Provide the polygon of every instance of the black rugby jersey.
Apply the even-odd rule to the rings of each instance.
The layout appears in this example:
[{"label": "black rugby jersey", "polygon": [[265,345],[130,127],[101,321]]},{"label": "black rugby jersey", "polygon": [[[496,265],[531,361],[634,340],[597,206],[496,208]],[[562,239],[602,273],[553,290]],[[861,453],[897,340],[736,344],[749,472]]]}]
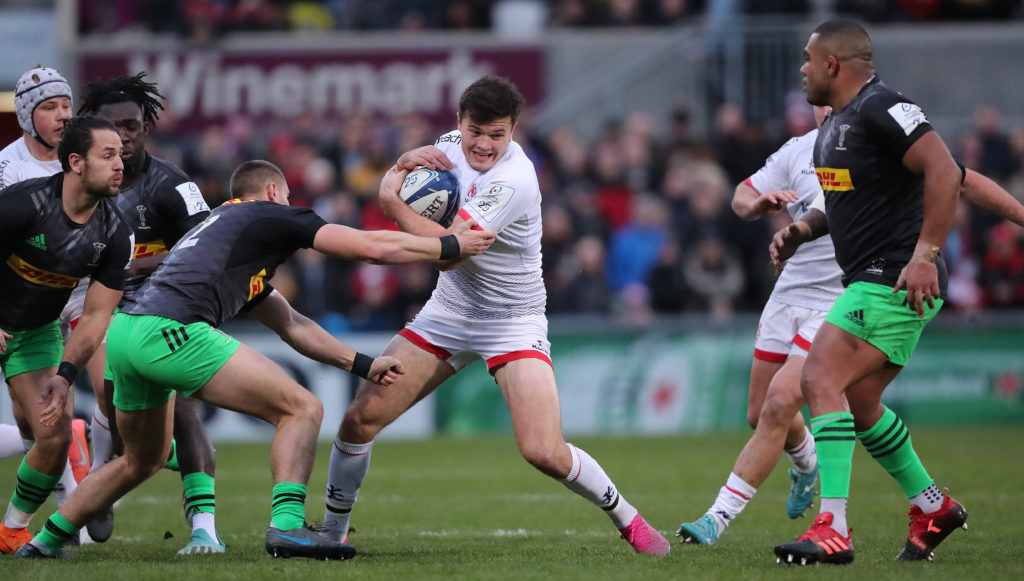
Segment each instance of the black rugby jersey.
[{"label": "black rugby jersey", "polygon": [[187,233],[172,249],[159,268],[126,303],[121,312],[132,314],[160,316],[186,324],[205,322],[216,327],[239,312],[245,306],[254,306],[272,291],[272,287],[264,281],[272,277],[276,268],[298,249],[312,247],[316,233],[326,222],[310,209],[287,206],[265,201],[236,202],[232,200],[215,209],[206,220]]},{"label": "black rugby jersey", "polygon": [[59,173],[54,176],[27,180],[11,185],[0,192],[0,259],[5,263],[0,268],[0,328],[7,330],[27,330],[36,328],[58,318],[72,291],[82,277],[89,276],[114,290],[121,290],[131,257],[132,231],[110,197],[102,199],[86,224],[75,224],[64,211],[61,194],[64,174]]},{"label": "black rugby jersey", "polygon": [[[117,206],[135,232],[135,244],[133,258],[142,258],[166,253],[188,231],[202,221],[210,214],[210,210],[197,186],[179,169],[165,160],[147,154],[142,171],[129,188],[123,189],[116,199]],[[149,274],[139,274],[127,278],[124,286],[125,300],[138,290]]]},{"label": "black rugby jersey", "polygon": [[923,223],[923,177],[903,167],[902,159],[909,148],[932,128],[919,106],[880,81],[877,76],[872,78],[841,111],[833,111],[825,120],[818,134],[813,153],[818,178],[824,192],[829,229],[835,248],[837,261],[844,272],[843,284],[862,281],[894,286],[903,267],[912,257]]}]

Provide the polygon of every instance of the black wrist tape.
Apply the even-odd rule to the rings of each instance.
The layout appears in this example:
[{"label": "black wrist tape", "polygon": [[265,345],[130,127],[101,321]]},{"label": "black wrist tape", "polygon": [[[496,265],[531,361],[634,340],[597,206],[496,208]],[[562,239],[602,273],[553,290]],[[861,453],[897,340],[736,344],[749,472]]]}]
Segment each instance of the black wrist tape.
[{"label": "black wrist tape", "polygon": [[374,358],[368,355],[356,351],[351,371],[354,374],[367,380],[368,378]]},{"label": "black wrist tape", "polygon": [[69,385],[73,384],[78,373],[78,369],[71,363],[67,361],[63,361],[58,365],[57,375],[66,379]]},{"label": "black wrist tape", "polygon": [[461,251],[459,243],[455,235],[453,234],[441,237],[440,236],[441,247],[440,260],[448,260],[459,257]]}]

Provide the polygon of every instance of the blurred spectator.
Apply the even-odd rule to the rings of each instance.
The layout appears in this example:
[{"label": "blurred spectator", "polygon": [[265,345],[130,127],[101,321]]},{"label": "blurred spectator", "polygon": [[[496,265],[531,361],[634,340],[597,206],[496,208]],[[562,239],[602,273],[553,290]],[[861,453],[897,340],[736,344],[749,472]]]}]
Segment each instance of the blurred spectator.
[{"label": "blurred spectator", "polygon": [[744,274],[741,261],[726,246],[721,239],[712,237],[701,241],[695,251],[690,254],[685,263],[685,274],[687,283],[692,292],[692,307],[700,311],[710,312],[714,318],[722,320],[732,315],[736,309],[736,301],[743,289],[744,281]]},{"label": "blurred spectator", "polygon": [[567,256],[558,267],[562,272],[555,278],[561,282],[550,290],[548,300],[548,313],[599,314],[607,314],[611,312],[614,295],[606,279],[605,247],[601,239],[591,236],[586,236],[576,241],[571,256]]},{"label": "blurred spectator", "polygon": [[1009,222],[1002,222],[988,231],[988,248],[984,256],[980,278],[987,306],[991,308],[1006,308],[1024,305],[1024,250],[1017,235],[1017,227]]},{"label": "blurred spectator", "polygon": [[683,261],[683,253],[676,239],[668,239],[663,243],[658,256],[658,261],[648,277],[648,285],[650,292],[650,302],[652,310],[657,313],[679,313],[685,311],[691,302]]},{"label": "blurred spectator", "polygon": [[648,193],[637,197],[633,203],[632,216],[630,221],[614,232],[610,241],[606,272],[612,289],[617,292],[623,291],[631,285],[646,286],[651,271],[656,264],[663,244],[670,236],[668,216],[664,202]]}]

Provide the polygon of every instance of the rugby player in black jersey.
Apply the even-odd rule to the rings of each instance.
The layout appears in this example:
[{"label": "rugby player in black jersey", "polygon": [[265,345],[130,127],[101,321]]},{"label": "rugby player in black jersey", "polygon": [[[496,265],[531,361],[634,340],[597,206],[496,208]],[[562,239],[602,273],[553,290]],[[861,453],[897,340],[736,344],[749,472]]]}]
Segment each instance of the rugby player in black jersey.
[{"label": "rugby player in black jersey", "polygon": [[771,250],[774,262],[788,258],[797,244],[830,232],[846,288],[828,314],[813,343],[803,371],[801,387],[810,408],[811,425],[818,453],[822,503],[813,525],[797,540],[774,547],[778,560],[790,563],[849,563],[855,558],[846,517],[853,449],[856,439],[893,476],[911,502],[909,537],[897,560],[930,559],[934,548],[968,517],[962,506],[939,490],[917,456],[905,425],[896,414],[881,403],[881,395],[908,360],[925,325],[942,305],[947,273],[939,251],[951,225],[964,175],[917,104],[882,83],[874,72],[871,43],[866,31],[856,22],[839,20],[822,23],[808,39],[802,71],[809,103],[832,108],[817,137],[812,156],[824,195],[827,217],[819,212],[775,235]]},{"label": "rugby player in black jersey", "polygon": [[[35,440],[18,469],[16,490],[0,526],[0,552],[13,552],[32,537],[27,528],[33,515],[55,487],[67,463],[72,409],[68,394],[72,381],[99,345],[120,298],[131,255],[133,233],[111,199],[118,194],[122,180],[121,141],[111,122],[93,117],[80,117],[67,120],[57,154],[64,172],[45,178],[28,179],[0,191],[0,258],[6,263],[0,267],[0,362],[12,397],[21,406]],[[80,278],[91,276],[78,331],[64,346],[57,317]]]},{"label": "rugby player in black jersey", "polygon": [[[211,212],[196,184],[176,166],[146,152],[146,138],[158,119],[162,96],[155,85],[144,80],[145,72],[136,75],[91,82],[78,114],[91,114],[110,120],[117,127],[123,146],[121,157],[124,164],[124,181],[116,203],[135,232],[135,244],[132,265],[125,283],[123,303],[135,293],[166,256],[170,248],[190,229],[204,220]],[[215,530],[214,453],[201,416],[201,402],[178,394],[174,400],[174,450],[183,483],[186,514],[193,528],[190,541],[178,554],[223,553],[226,547]],[[120,446],[116,436],[116,422],[113,410],[113,375],[105,368],[102,383],[95,383],[98,407],[94,411],[92,429],[93,455],[92,472],[106,463]],[[90,537],[100,543],[111,537],[114,522],[112,509],[86,526]],[[82,311],[74,293],[63,315],[73,321]],[[101,345],[92,359],[102,367],[105,360],[105,346]]]},{"label": "rugby player in black jersey", "polygon": [[[191,230],[173,247],[161,266],[116,314],[108,334],[108,362],[115,379],[114,403],[125,454],[86,477],[66,504],[49,518],[43,530],[16,553],[23,558],[51,557],[88,522],[163,466],[171,441],[170,396],[176,391],[221,407],[263,419],[277,428],[271,447],[271,469],[274,481],[270,526],[265,539],[266,550],[275,557],[300,556],[321,559],[345,559],[356,553],[351,546],[329,542],[304,522],[305,487],[312,468],[323,405],[272,360],[217,329],[221,323],[243,310],[275,331],[299,353],[388,386],[404,371],[398,359],[389,356],[373,357],[355,352],[297,311],[268,282],[277,267],[299,248],[311,248],[342,258],[384,264],[455,258],[483,253],[494,240],[494,233],[471,229],[475,220],[459,227],[454,234],[438,238],[420,237],[394,231],[363,231],[327,223],[312,210],[288,206],[289,189],[280,169],[266,161],[249,161],[236,168],[229,188],[235,198],[214,210],[208,219]],[[387,177],[397,188],[405,174],[390,171]]]}]

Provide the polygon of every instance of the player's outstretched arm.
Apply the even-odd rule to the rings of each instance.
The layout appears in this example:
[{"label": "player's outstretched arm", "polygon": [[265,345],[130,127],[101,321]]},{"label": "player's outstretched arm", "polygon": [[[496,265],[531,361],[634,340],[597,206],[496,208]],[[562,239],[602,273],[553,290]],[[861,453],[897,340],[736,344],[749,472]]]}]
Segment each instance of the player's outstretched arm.
[{"label": "player's outstretched arm", "polygon": [[797,194],[792,190],[772,190],[763,195],[745,182],[741,182],[736,188],[731,204],[734,213],[743,220],[752,221],[764,216],[775,214],[785,209],[788,204],[798,200]]},{"label": "player's outstretched arm", "polygon": [[494,242],[495,233],[471,228],[476,223],[471,220],[456,228],[455,232],[441,237],[425,237],[394,231],[363,231],[340,225],[330,224],[321,227],[316,234],[313,247],[319,251],[343,258],[363,261],[374,264],[398,264],[426,260],[432,261],[445,260],[481,254]]},{"label": "player's outstretched arm", "polygon": [[1013,222],[1018,225],[1024,227],[1024,206],[1008,192],[993,180],[975,171],[968,169],[965,173],[961,190],[962,196],[971,203]]},{"label": "player's outstretched arm", "polygon": [[[404,370],[398,359],[390,356],[380,356],[375,359],[359,354],[352,348],[342,343],[312,320],[296,311],[281,294],[274,290],[255,307],[249,311],[249,314],[274,331],[290,346],[301,354],[309,358],[356,374],[380,385],[391,385]],[[363,358],[370,359],[369,366]]]},{"label": "player's outstretched arm", "polygon": [[90,284],[84,300],[83,313],[64,350],[63,360],[56,376],[49,379],[46,384],[42,401],[45,407],[40,417],[44,425],[52,425],[63,415],[70,387],[78,370],[88,362],[102,341],[114,312],[122,296],[122,291],[111,289],[93,278]]}]

